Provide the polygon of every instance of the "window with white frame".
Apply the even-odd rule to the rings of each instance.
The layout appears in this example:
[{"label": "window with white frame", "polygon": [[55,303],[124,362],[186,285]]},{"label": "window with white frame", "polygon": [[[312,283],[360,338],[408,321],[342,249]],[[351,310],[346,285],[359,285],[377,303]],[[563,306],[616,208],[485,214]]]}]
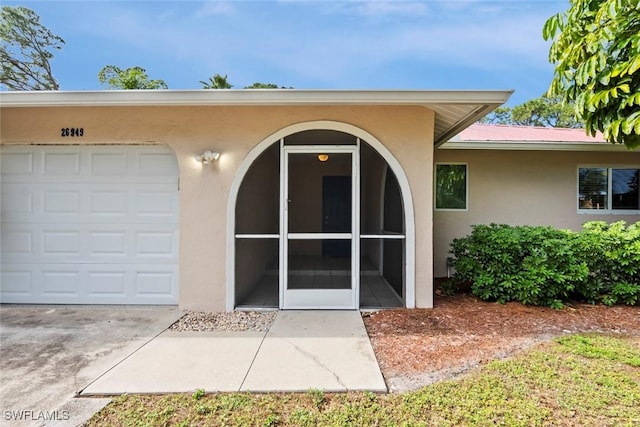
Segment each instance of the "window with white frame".
[{"label": "window with white frame", "polygon": [[468,181],[467,164],[436,164],[435,169],[435,208],[445,210],[467,210],[468,188]]},{"label": "window with white frame", "polygon": [[618,211],[640,211],[640,167],[580,167],[578,171],[578,210],[583,211],[601,210]]}]

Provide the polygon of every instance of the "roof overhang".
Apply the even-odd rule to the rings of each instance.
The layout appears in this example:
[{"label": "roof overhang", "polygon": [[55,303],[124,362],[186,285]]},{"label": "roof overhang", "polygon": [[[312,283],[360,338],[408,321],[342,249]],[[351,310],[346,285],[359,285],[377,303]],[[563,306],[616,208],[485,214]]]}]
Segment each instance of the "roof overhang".
[{"label": "roof overhang", "polygon": [[569,143],[563,142],[535,141],[524,141],[520,142],[508,141],[449,141],[437,147],[442,150],[499,150],[522,151],[570,151],[627,152],[640,151],[640,149],[631,150],[622,144],[613,144],[605,142],[600,142],[596,143],[590,142],[573,142]]},{"label": "roof overhang", "polygon": [[471,124],[483,117],[508,100],[513,91],[485,90],[460,90],[456,91],[434,90],[308,90],[286,89],[261,89],[235,90],[162,90],[70,91],[0,92],[0,107],[5,108],[28,107],[44,108],[49,107],[111,107],[134,106],[286,106],[375,105],[379,106],[398,105],[413,105],[427,107],[435,112],[435,128],[434,141],[436,146],[445,142]]}]

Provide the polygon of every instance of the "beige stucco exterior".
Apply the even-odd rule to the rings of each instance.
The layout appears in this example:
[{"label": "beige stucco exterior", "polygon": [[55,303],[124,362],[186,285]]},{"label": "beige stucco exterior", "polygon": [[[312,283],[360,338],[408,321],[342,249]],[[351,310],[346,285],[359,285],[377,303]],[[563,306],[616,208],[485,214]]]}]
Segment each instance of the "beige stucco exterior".
[{"label": "beige stucco exterior", "polygon": [[[229,192],[240,165],[252,149],[281,130],[295,124],[318,121],[329,121],[348,124],[371,134],[388,149],[400,165],[409,183],[415,218],[415,304],[419,307],[432,307],[433,257],[433,212],[432,201],[434,113],[431,109],[420,106],[344,106],[340,105],[298,106],[96,106],[31,108],[2,108],[0,135],[2,144],[166,144],[174,151],[179,166],[180,214],[180,292],[179,303],[182,310],[225,310],[228,213]],[[219,160],[207,165],[200,164],[193,158],[207,149],[222,153]],[[60,137],[60,129],[65,127],[84,128],[84,137],[72,139]],[[442,234],[444,226],[435,224],[439,238],[447,239],[453,231]]]},{"label": "beige stucco exterior", "polygon": [[579,166],[633,166],[637,168],[640,164],[640,152],[623,151],[615,152],[572,151],[466,150],[437,149],[435,153],[435,163],[468,163],[468,211],[434,211],[434,277],[447,276],[446,261],[451,241],[455,238],[467,235],[471,231],[470,226],[474,224],[504,223],[514,225],[547,225],[575,230],[579,230],[584,222],[598,220],[609,222],[624,220],[628,223],[640,221],[639,214],[602,214],[595,212],[579,213],[577,205],[577,175]]}]

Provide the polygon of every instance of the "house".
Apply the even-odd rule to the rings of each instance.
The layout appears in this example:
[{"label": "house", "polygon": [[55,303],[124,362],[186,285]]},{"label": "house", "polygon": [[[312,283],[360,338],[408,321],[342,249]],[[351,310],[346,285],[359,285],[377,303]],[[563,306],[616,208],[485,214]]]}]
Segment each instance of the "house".
[{"label": "house", "polygon": [[[638,181],[640,177],[640,150],[631,151],[623,146],[607,143],[599,133],[596,137],[587,136],[583,129],[568,129],[480,124],[473,124],[437,148],[434,155],[436,183],[436,199],[434,207],[434,275],[441,278],[447,276],[447,253],[452,239],[468,235],[473,224],[503,223],[513,225],[542,225],[579,231],[584,222],[599,220],[609,222],[621,220],[631,223],[640,221],[640,204]],[[438,201],[438,194],[456,193],[458,200],[442,197]],[[447,181],[453,175],[454,185]]]},{"label": "house", "polygon": [[[530,135],[519,141],[505,136],[482,138],[480,124],[464,130],[507,100],[511,91],[343,91],[268,90],[40,92],[5,92],[0,94],[1,218],[1,302],[19,303],[138,304],[178,304],[182,309],[211,311],[250,308],[356,309],[366,307],[433,307],[433,278],[445,276],[449,240],[468,232],[470,224],[481,222],[544,223],[575,228],[587,219],[638,219],[637,197],[617,185],[640,169],[639,153],[585,140],[568,142]],[[588,199],[596,208],[585,208]]]}]

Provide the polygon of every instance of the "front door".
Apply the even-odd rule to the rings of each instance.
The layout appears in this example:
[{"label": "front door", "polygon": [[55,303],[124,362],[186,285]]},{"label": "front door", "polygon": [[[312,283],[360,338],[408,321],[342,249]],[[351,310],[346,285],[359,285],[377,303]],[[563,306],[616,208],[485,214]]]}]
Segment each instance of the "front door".
[{"label": "front door", "polygon": [[[342,176],[323,176],[322,187],[322,231],[325,233],[339,233],[350,232],[352,225],[352,200],[351,175],[344,175]],[[322,255],[330,257],[349,257],[351,254],[351,242],[347,240],[341,240],[329,239],[323,241],[322,250]]]},{"label": "front door", "polygon": [[283,151],[284,166],[282,180],[282,227],[281,251],[283,265],[281,279],[281,307],[287,309],[353,309],[357,308],[359,257],[358,238],[357,234],[359,217],[357,177],[358,156],[356,147],[324,146],[284,146]]}]

